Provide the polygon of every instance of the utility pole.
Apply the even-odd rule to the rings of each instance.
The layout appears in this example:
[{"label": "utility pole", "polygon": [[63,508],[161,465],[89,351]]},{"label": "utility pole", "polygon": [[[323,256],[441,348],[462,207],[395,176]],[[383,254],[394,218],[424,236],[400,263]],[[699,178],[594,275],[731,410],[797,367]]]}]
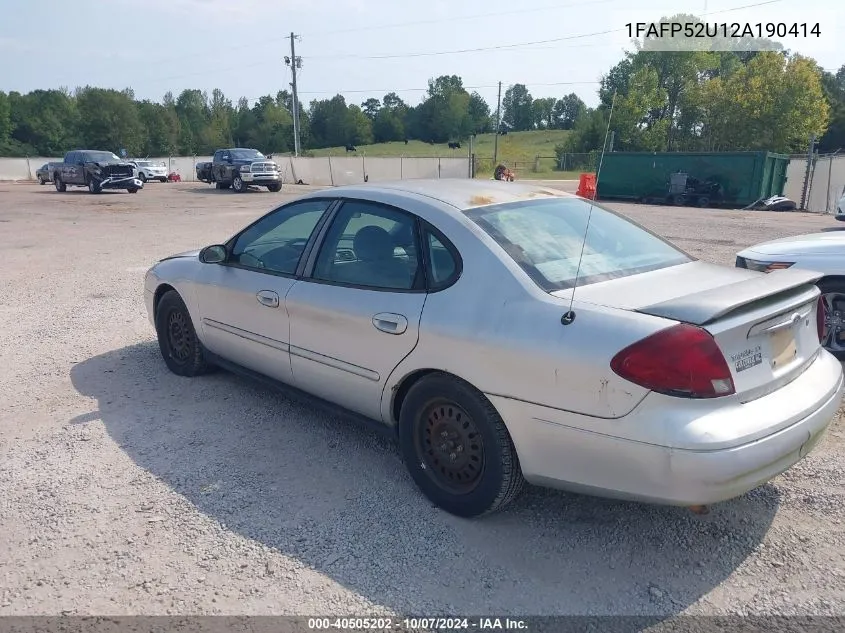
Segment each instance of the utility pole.
[{"label": "utility pole", "polygon": [[809,193],[811,188],[813,175],[812,171],[814,159],[814,155],[816,144],[816,136],[812,135],[810,138],[808,152],[805,176],[802,190],[801,203],[799,207],[800,210],[807,210],[807,206],[809,203]]},{"label": "utility pole", "polygon": [[292,113],[293,117],[294,149],[295,156],[299,156],[300,152],[299,121],[299,108],[297,86],[297,69],[301,67],[301,57],[297,57],[295,53],[295,40],[297,36],[291,31],[290,36],[291,53],[290,57],[285,56],[285,63],[291,67],[292,75]]},{"label": "utility pole", "polygon": [[498,152],[498,140],[500,132],[501,118],[500,119],[501,97],[501,90],[502,82],[499,80],[498,85],[497,112],[496,119],[496,127],[494,139],[494,147],[493,166],[494,170],[496,167]]}]

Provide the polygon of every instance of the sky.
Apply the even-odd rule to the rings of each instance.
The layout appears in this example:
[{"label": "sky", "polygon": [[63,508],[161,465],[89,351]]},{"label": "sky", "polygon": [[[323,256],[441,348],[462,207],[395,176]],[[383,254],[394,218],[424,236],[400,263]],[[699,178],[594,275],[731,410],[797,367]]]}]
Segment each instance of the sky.
[{"label": "sky", "polygon": [[290,32],[297,33],[296,52],[303,60],[297,80],[301,102],[343,94],[350,104],[393,91],[413,106],[423,98],[429,77],[457,73],[469,90],[476,89],[495,111],[498,81],[503,82],[502,94],[513,82],[526,84],[533,97],[560,97],[573,91],[591,107],[597,103],[598,80],[632,48],[625,24],[652,21],[681,12],[692,13],[709,22],[820,23],[821,36],[780,39],[788,49],[815,58],[824,69],[835,70],[845,63],[845,11],[839,0],[536,0],[201,0],[0,0],[0,90],[8,92],[90,85],[120,89],[131,87],[137,98],[160,101],[168,90],[176,96],[185,88],[220,89],[235,102],[242,96],[253,100],[289,87],[292,75],[282,59],[290,53]]}]

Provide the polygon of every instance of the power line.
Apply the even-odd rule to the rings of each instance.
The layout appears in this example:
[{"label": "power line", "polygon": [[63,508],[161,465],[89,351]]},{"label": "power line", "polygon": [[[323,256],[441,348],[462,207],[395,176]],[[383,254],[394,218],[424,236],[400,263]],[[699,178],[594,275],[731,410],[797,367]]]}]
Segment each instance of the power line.
[{"label": "power line", "polygon": [[[397,93],[408,92],[425,92],[429,90],[429,87],[415,87],[411,88],[375,89],[370,89],[311,91],[299,91],[298,95],[311,94],[309,95],[340,94],[387,94],[391,92]],[[578,85],[598,85],[601,81],[576,81],[572,82],[549,82],[529,83],[515,82],[521,83],[527,87],[540,87]],[[464,90],[476,90],[497,88],[497,84],[489,84],[485,85],[463,86]],[[272,95],[267,94],[257,97],[245,98],[249,102],[256,102],[261,99]]]},{"label": "power line", "polygon": [[574,7],[581,7],[620,1],[618,0],[593,0],[588,2],[575,2],[514,10],[495,12],[488,12],[480,14],[452,16],[441,18],[369,26],[318,32],[305,35],[328,35],[358,32],[412,26],[469,20],[495,18],[510,15],[518,15]]},{"label": "power line", "polygon": [[[320,56],[309,56],[309,59],[332,59],[345,58],[374,60],[379,59],[398,59],[484,52],[517,48],[536,45],[553,43],[606,35],[626,31],[623,27],[583,34],[566,36],[555,38],[508,44],[442,51],[434,51],[378,55],[351,55],[347,54]],[[764,0],[766,1],[700,14],[703,16],[720,14],[782,2],[784,0]]]},{"label": "power line", "polygon": [[[593,0],[588,2],[576,2],[492,13],[475,14],[405,22],[357,27],[335,30],[306,33],[306,37],[359,32],[432,24],[469,20],[497,18],[507,15],[534,13],[565,8],[587,6],[615,2],[620,0]],[[269,43],[281,43],[286,41],[288,36],[279,38],[268,38],[257,44],[255,42],[226,46],[225,55],[233,51],[249,49],[258,49]],[[206,51],[188,55],[180,56],[180,59],[192,59],[201,57],[208,58],[210,54]],[[154,64],[170,62],[172,58],[163,58],[150,63]]]}]

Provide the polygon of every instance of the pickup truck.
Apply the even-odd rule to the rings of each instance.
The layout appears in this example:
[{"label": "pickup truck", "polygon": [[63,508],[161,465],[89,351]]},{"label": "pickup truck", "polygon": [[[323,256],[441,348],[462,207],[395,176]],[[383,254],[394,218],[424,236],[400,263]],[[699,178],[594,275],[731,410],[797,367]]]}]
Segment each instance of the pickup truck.
[{"label": "pickup truck", "polygon": [[250,185],[265,186],[270,192],[279,192],[282,187],[282,180],[278,165],[271,160],[272,156],[266,156],[257,150],[245,148],[229,148],[215,151],[212,162],[197,163],[196,168],[196,176],[199,181],[210,183],[214,183],[217,189],[227,189],[231,187],[236,193],[245,193]]},{"label": "pickup truck", "polygon": [[143,186],[143,182],[137,178],[136,169],[131,163],[123,161],[112,152],[95,150],[76,150],[66,153],[63,163],[57,163],[52,172],[52,177],[56,191],[65,192],[68,186],[87,187],[91,193],[99,193],[104,189],[124,189],[131,193],[137,193]]}]

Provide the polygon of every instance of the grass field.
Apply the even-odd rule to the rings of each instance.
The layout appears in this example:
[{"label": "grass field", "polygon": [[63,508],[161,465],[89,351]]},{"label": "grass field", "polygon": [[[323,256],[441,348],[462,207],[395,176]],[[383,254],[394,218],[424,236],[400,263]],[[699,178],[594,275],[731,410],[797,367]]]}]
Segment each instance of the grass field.
[{"label": "grass field", "polygon": [[[516,171],[519,178],[557,178],[562,179],[577,178],[578,172],[565,172],[556,170],[554,147],[565,141],[569,133],[565,130],[533,130],[535,131],[513,132],[499,137],[498,152],[498,162],[503,163]],[[449,149],[447,144],[430,144],[420,141],[415,140],[407,142],[394,142],[366,145],[358,145],[356,155],[387,157],[437,157],[466,156],[469,150],[469,141],[462,142],[461,149]],[[476,137],[473,144],[473,151],[477,158],[477,174],[483,177],[491,175],[494,167],[492,160],[494,151],[495,134],[483,134]],[[349,156],[344,147],[335,147],[309,150],[305,155],[318,157],[327,156]]]}]

